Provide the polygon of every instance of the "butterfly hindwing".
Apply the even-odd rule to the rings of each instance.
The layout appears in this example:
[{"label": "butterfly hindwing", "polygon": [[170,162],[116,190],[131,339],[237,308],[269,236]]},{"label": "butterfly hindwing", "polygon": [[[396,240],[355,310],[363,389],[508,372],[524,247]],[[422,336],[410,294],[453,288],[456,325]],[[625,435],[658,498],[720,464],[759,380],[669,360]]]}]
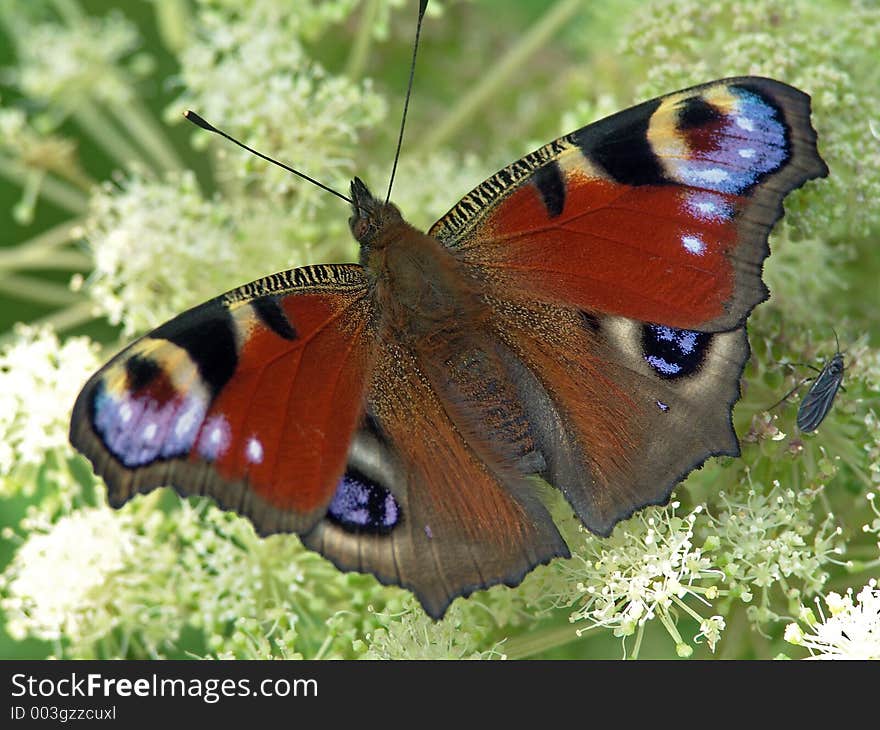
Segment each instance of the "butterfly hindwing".
[{"label": "butterfly hindwing", "polygon": [[479,435],[468,431],[467,419],[450,417],[448,398],[440,399],[431,366],[421,361],[415,352],[400,346],[387,349],[378,357],[370,389],[368,414],[352,442],[343,484],[323,521],[302,540],[335,562],[340,568],[374,573],[381,581],[403,586],[413,591],[431,617],[440,618],[453,598],[499,583],[515,585],[536,565],[570,553],[546,509],[536,497],[534,485],[523,474],[502,464],[503,459],[481,449]]},{"label": "butterfly hindwing", "polygon": [[816,135],[809,122],[809,96],[789,86],[765,78],[743,77],[709,83],[646,102],[565,136],[522,158],[479,185],[433,226],[430,232],[456,251],[492,289],[509,299],[545,301],[649,322],[704,331],[725,331],[741,326],[750,310],[768,296],[760,275],[770,228],[781,217],[783,196],[809,179],[828,174],[816,148]]},{"label": "butterfly hindwing", "polygon": [[740,395],[739,380],[750,351],[744,328],[720,333],[700,333],[594,313],[580,312],[539,303],[528,307],[498,302],[497,330],[509,345],[516,372],[514,380],[535,441],[547,464],[540,475],[563,492],[583,524],[597,534],[608,535],[615,524],[645,505],[666,503],[673,486],[712,455],[739,455],[739,448],[731,418],[731,408]]},{"label": "butterfly hindwing", "polygon": [[261,532],[308,530],[323,516],[344,467],[348,443],[362,413],[372,347],[366,333],[369,317],[364,276],[358,265],[305,267],[270,276],[232,291],[184,313],[127,347],[91,378],[75,402],[70,441],[90,459],[107,483],[110,503],[119,506],[135,494],[165,485],[173,486],[183,495],[208,494],[222,506],[247,514]]}]

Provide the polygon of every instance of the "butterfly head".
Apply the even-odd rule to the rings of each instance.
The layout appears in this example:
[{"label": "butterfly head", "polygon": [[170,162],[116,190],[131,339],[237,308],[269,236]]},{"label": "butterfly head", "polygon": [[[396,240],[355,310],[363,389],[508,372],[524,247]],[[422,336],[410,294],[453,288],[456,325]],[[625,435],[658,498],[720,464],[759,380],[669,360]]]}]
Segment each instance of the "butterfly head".
[{"label": "butterfly head", "polygon": [[393,203],[386,203],[382,200],[373,196],[361,179],[356,177],[351,183],[352,215],[349,220],[350,229],[353,235],[363,248],[371,248],[377,241],[380,232],[387,229],[390,225],[402,221],[402,217],[398,208]]}]

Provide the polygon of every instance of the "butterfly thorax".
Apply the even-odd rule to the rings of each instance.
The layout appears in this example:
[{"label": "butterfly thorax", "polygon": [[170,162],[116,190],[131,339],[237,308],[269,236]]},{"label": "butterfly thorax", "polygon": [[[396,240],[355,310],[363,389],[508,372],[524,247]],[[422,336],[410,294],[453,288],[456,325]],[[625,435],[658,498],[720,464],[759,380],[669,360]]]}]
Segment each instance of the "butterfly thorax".
[{"label": "butterfly thorax", "polygon": [[357,177],[352,184],[353,214],[350,220],[351,231],[361,246],[360,259],[369,279],[380,329],[390,329],[396,337],[424,347],[433,341],[450,339],[454,332],[464,327],[473,327],[485,315],[486,305],[479,296],[477,287],[454,254],[437,239],[420,231],[405,221],[397,207],[373,197]]}]

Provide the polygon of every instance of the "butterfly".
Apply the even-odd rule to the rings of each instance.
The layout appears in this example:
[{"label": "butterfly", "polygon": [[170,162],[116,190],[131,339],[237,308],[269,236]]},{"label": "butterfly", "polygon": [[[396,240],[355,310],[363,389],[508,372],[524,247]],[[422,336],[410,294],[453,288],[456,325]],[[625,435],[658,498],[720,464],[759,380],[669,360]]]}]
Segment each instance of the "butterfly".
[{"label": "butterfly", "polygon": [[744,77],[714,81],[639,104],[553,141],[498,171],[467,194],[425,233],[409,225],[394,204],[375,196],[358,177],[350,184],[351,230],[360,247],[359,263],[307,266],[266,276],[186,311],[126,347],[87,381],[74,406],[69,439],[107,483],[109,503],[117,508],[139,493],[169,484],[183,496],[208,495],[221,507],[248,516],[260,533],[292,532],[343,570],[365,572],[412,591],[430,616],[440,619],[453,599],[496,584],[516,585],[536,566],[571,553],[539,495],[539,479],[559,489],[582,524],[601,537],[639,508],[666,503],[674,486],[711,456],[740,454],[730,415],[749,350],[745,324],[750,311],[769,296],[760,276],[770,230],[782,215],[785,194],[828,171],[817,150],[807,94],[768,78]]}]

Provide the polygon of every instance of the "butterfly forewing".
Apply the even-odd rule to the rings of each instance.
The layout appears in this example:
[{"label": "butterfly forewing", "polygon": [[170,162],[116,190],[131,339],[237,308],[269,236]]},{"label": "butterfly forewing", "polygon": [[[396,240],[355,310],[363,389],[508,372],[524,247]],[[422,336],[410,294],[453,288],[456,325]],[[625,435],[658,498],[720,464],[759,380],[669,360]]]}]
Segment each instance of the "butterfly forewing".
[{"label": "butterfly forewing", "polygon": [[461,253],[462,259],[480,271],[478,275],[509,299],[538,300],[670,326],[705,331],[722,331],[741,326],[750,310],[768,295],[760,276],[770,228],[781,217],[783,196],[809,179],[828,173],[816,149],[816,135],[809,122],[809,96],[770,78],[742,77],[713,82],[649,101],[562,137],[505,168],[473,190],[432,227],[430,233]]},{"label": "butterfly forewing", "polygon": [[259,531],[308,530],[323,516],[344,467],[348,442],[360,419],[373,349],[367,333],[369,314],[364,274],[358,265],[308,267],[270,276],[242,287],[184,313],[127,347],[90,379],[78,398],[72,416],[71,440],[107,482],[110,502],[117,507],[139,492],[165,485],[173,486],[183,495],[204,494],[251,517]]}]

